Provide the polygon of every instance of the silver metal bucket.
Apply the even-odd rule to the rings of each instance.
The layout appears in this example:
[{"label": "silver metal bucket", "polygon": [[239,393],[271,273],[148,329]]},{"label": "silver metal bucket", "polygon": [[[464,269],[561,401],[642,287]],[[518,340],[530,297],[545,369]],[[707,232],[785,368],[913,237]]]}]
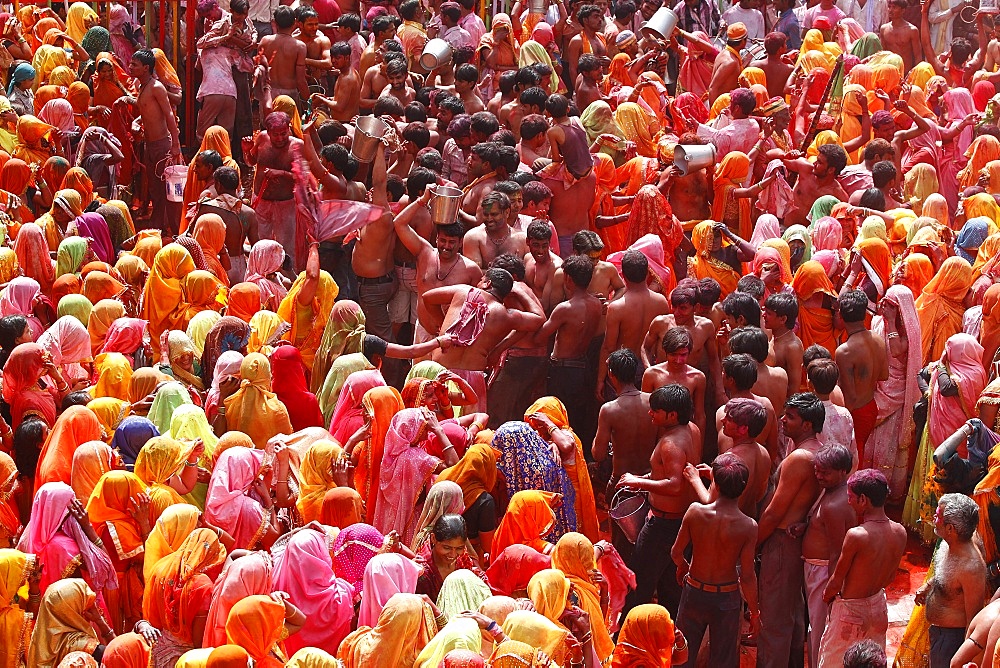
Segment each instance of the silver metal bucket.
[{"label": "silver metal bucket", "polygon": [[442,38],[435,38],[428,41],[423,50],[419,59],[420,65],[429,72],[445,64],[451,60],[452,54],[452,50],[450,44]]},{"label": "silver metal bucket", "polygon": [[634,544],[647,518],[650,507],[645,493],[628,491],[620,487],[614,494],[609,511],[609,515],[622,531],[630,542]]},{"label": "silver metal bucket", "polygon": [[666,7],[661,7],[654,14],[640,29],[642,36],[653,40],[657,42],[668,42],[677,26],[679,19],[677,15],[670,9]]},{"label": "silver metal bucket", "polygon": [[373,162],[377,151],[382,144],[381,139],[389,130],[389,126],[381,119],[371,116],[363,116],[358,118],[351,150],[351,154],[361,162],[366,163]]},{"label": "silver metal bucket", "polygon": [[463,193],[460,189],[444,186],[432,186],[430,189],[432,196],[429,203],[430,213],[433,222],[437,225],[450,225],[456,221],[463,197]]},{"label": "silver metal bucket", "polygon": [[548,5],[548,0],[529,0],[528,5],[529,13],[543,15],[546,13]]},{"label": "silver metal bucket", "polygon": [[674,165],[679,168],[684,176],[700,169],[714,164],[716,153],[714,145],[710,144],[702,145],[683,145],[677,144],[674,150]]}]

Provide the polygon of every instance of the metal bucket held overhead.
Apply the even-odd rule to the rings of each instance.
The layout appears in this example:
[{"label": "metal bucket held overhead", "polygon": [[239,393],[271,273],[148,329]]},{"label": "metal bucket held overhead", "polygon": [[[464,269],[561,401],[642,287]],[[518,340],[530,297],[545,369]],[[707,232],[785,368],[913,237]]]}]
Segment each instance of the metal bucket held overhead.
[{"label": "metal bucket held overhead", "polygon": [[665,42],[669,41],[678,24],[679,18],[672,10],[666,7],[661,7],[654,14],[640,29],[640,33],[645,37],[658,42]]},{"label": "metal bucket held overhead", "polygon": [[529,13],[534,14],[538,14],[543,15],[546,13],[548,5],[548,0],[529,0],[528,5]]},{"label": "metal bucket held overhead", "polygon": [[426,71],[431,71],[449,62],[452,56],[452,50],[450,44],[442,38],[435,38],[428,41],[423,50],[419,59],[420,64]]},{"label": "metal bucket held overhead", "polygon": [[684,176],[689,174],[702,168],[710,166],[715,163],[716,150],[714,145],[710,144],[704,145],[681,145],[677,144],[674,150],[674,166],[678,167]]},{"label": "metal bucket held overhead", "polygon": [[381,119],[371,116],[363,116],[358,118],[351,150],[351,154],[361,162],[368,163],[373,162],[379,148],[382,144],[381,139],[389,130],[389,126]]},{"label": "metal bucket held overhead", "polygon": [[456,222],[458,213],[463,197],[463,193],[460,189],[444,186],[431,186],[430,191],[432,196],[429,202],[430,215],[435,225],[449,225]]}]

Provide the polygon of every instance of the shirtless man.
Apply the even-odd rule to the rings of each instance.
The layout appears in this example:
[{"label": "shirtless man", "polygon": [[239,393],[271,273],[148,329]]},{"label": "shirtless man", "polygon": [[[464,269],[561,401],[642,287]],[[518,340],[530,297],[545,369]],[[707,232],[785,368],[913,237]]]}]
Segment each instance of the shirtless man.
[{"label": "shirtless man", "polygon": [[[599,463],[611,457],[612,473],[605,496],[607,504],[611,506],[618,480],[625,474],[644,476],[650,473],[651,455],[656,444],[658,427],[649,419],[649,394],[641,391],[634,385],[640,362],[638,355],[630,349],[617,349],[607,358],[608,378],[617,398],[602,405],[600,409],[592,452],[595,461]],[[630,560],[634,547],[615,522],[611,522],[612,542],[627,564]]]},{"label": "shirtless man", "polygon": [[330,49],[332,65],[339,73],[336,79],[333,97],[329,99],[324,99],[331,118],[346,123],[356,116],[360,109],[360,86],[359,75],[350,67],[351,51],[350,45],[346,42],[341,41],[333,45]]},{"label": "shirtless man", "polygon": [[[949,666],[954,655],[964,642],[968,625],[983,605],[986,593],[985,588],[986,565],[973,539],[979,520],[979,507],[969,496],[950,492],[939,499],[935,515],[935,534],[943,540],[934,555],[934,576],[915,592],[915,604],[924,604],[931,638],[930,668],[944,668]],[[877,541],[871,541],[869,549],[874,551]],[[898,557],[893,568],[898,566]]]},{"label": "shirtless man", "polygon": [[[677,538],[671,549],[671,557],[684,583],[677,619],[677,627],[687,640],[689,647],[689,660],[681,666],[694,668],[706,628],[711,636],[709,664],[714,667],[735,667],[740,665],[739,635],[742,618],[741,592],[749,610],[751,634],[755,632],[760,621],[755,563],[757,523],[741,511],[738,504],[748,484],[750,471],[742,460],[730,452],[716,458],[711,466],[712,484],[710,502],[692,504],[685,512]],[[691,546],[691,562],[686,561],[685,552]]]},{"label": "shirtless man", "polygon": [[842,389],[846,407],[851,413],[854,420],[855,436],[858,447],[859,461],[864,461],[864,447],[877,422],[878,408],[875,402],[875,392],[878,382],[888,378],[888,366],[886,345],[882,336],[877,336],[865,327],[865,318],[869,302],[867,295],[861,290],[850,290],[840,295],[838,299],[840,317],[843,321],[848,339],[835,350],[835,360],[840,371],[839,385]]},{"label": "shirtless man", "polygon": [[159,180],[168,161],[178,162],[181,158],[178,126],[165,87],[153,76],[155,69],[155,57],[150,49],[142,49],[135,53],[129,63],[130,75],[139,82],[138,107],[143,127],[145,148],[143,161],[147,174],[153,175],[149,192],[152,204],[151,226],[175,237],[179,228],[179,215],[167,211],[166,193]]},{"label": "shirtless man", "polygon": [[637,587],[627,595],[622,614],[627,615],[634,606],[652,602],[654,593],[659,604],[667,608],[675,619],[681,593],[677,577],[677,569],[670,556],[669,550],[677,538],[684,514],[696,497],[690,485],[685,481],[683,471],[687,463],[698,463],[701,459],[701,434],[689,422],[694,408],[690,393],[684,386],[674,384],[656,389],[649,398],[650,416],[653,422],[660,430],[659,439],[650,459],[651,473],[642,477],[627,472],[619,479],[617,486],[649,493],[650,513],[638,536],[629,566],[635,572]]},{"label": "shirtless man", "polygon": [[[424,236],[417,233],[418,219],[428,214],[427,207],[431,194],[431,187],[427,186],[420,197],[406,206],[395,218],[393,224],[398,239],[415,258],[417,295],[423,295],[435,288],[460,285],[477,285],[482,277],[482,270],[476,263],[465,257],[459,252],[464,234],[461,224],[436,226],[436,237],[434,246]],[[417,298],[418,325],[414,340],[419,343],[428,333],[420,326],[421,316],[427,311],[423,299]]]},{"label": "shirtless man", "polygon": [[810,666],[818,665],[819,648],[827,617],[828,607],[824,597],[824,591],[837,563],[846,532],[857,524],[855,513],[848,501],[847,479],[852,467],[851,454],[842,445],[830,445],[816,453],[814,467],[816,478],[823,491],[818,501],[810,511],[806,523],[793,525],[790,530],[803,533],[802,554],[806,597],[810,623],[808,642]]},{"label": "shirtless man", "polygon": [[794,294],[784,293],[775,293],[765,299],[763,315],[763,324],[773,334],[770,345],[774,366],[785,370],[788,378],[787,395],[803,390],[803,368],[802,363],[803,347],[801,341],[792,329],[798,316],[798,301]]},{"label": "shirtless man", "polygon": [[782,405],[789,395],[787,372],[779,366],[768,366],[765,362],[769,352],[767,334],[760,327],[744,326],[731,331],[729,335],[729,347],[732,354],[744,353],[749,354],[757,362],[758,370],[757,381],[751,390],[754,394],[766,397],[774,407]]},{"label": "shirtless man", "polygon": [[406,63],[404,59],[393,59],[386,64],[386,76],[389,83],[381,92],[381,96],[390,95],[399,100],[403,107],[413,102],[416,96],[416,92],[408,83],[409,74]]},{"label": "shirtless man", "polygon": [[299,9],[301,28],[297,37],[306,47],[305,63],[306,67],[306,76],[320,81],[325,85],[332,69],[337,67],[331,60],[331,41],[327,36],[319,31],[319,20],[317,12],[310,8]]},{"label": "shirtless man", "polygon": [[787,36],[781,32],[771,32],[764,37],[764,46],[766,54],[765,58],[751,62],[750,66],[759,68],[764,71],[767,89],[770,97],[784,97],[784,90],[789,76],[794,68],[782,58],[787,51]]},{"label": "shirtless man", "polygon": [[582,420],[587,409],[588,375],[588,363],[587,354],[594,337],[598,335],[602,317],[603,306],[601,301],[588,291],[595,270],[591,262],[586,256],[576,255],[566,259],[560,269],[566,278],[564,283],[567,299],[556,306],[535,339],[540,343],[547,342],[550,337],[555,336],[555,341],[550,360],[547,388],[548,393],[560,399],[565,405],[571,423],[577,433],[582,431]]},{"label": "shirtless man", "polygon": [[707,381],[714,390],[714,398],[717,406],[725,403],[727,399],[722,388],[722,379],[716,340],[716,328],[710,319],[695,315],[694,311],[697,298],[696,291],[686,287],[679,287],[671,292],[670,302],[673,313],[659,316],[653,320],[643,341],[641,350],[643,363],[647,367],[666,360],[660,346],[664,335],[670,327],[678,326],[685,328],[691,336],[692,346],[689,357],[690,364],[704,373]]},{"label": "shirtless man", "polygon": [[367,72],[369,68],[376,63],[378,50],[385,41],[393,40],[396,36],[396,26],[391,16],[379,16],[370,21],[371,33],[371,39],[368,45],[362,52],[359,63],[359,73],[363,74]]},{"label": "shirtless man", "polygon": [[903,58],[904,70],[908,72],[922,59],[922,50],[918,28],[904,19],[904,14],[908,6],[907,0],[888,0],[888,13],[889,21],[881,26],[879,32],[881,42],[884,48],[898,54]]},{"label": "shirtless man", "polygon": [[231,285],[244,281],[246,276],[247,262],[244,247],[245,243],[252,247],[259,239],[257,220],[255,211],[244,203],[237,195],[240,185],[239,175],[234,168],[221,166],[214,174],[218,194],[213,198],[203,200],[198,203],[194,219],[205,213],[214,213],[220,216],[226,225],[226,234],[225,247],[229,257],[228,275]]},{"label": "shirtless man", "polygon": [[[607,371],[604,361],[611,352],[623,347],[638,352],[651,323],[656,317],[669,311],[669,306],[665,296],[649,289],[646,281],[648,274],[648,260],[640,251],[630,250],[624,253],[621,261],[622,273],[625,283],[625,291],[622,296],[608,304],[604,340],[601,350],[596,389],[599,397],[603,396],[604,382]],[[695,423],[704,430],[704,414],[702,409],[700,422],[698,408],[700,396],[693,391],[695,405]],[[660,382],[656,387],[681,380]]]},{"label": "shirtless man", "polygon": [[792,440],[795,448],[779,465],[775,492],[761,515],[758,526],[758,542],[761,548],[761,563],[759,577],[762,626],[757,642],[758,649],[757,666],[761,668],[786,668],[794,656],[799,656],[804,652],[805,634],[805,602],[803,596],[803,570],[788,565],[800,563],[802,536],[795,537],[788,530],[792,525],[803,522],[820,492],[814,469],[814,455],[822,447],[816,435],[822,430],[825,412],[822,402],[812,393],[793,394],[786,402],[782,419],[785,435]]},{"label": "shirtless man", "polygon": [[[820,648],[819,668],[842,667],[844,654],[854,643],[870,639],[885,649],[888,615],[885,588],[895,579],[907,542],[907,532],[902,525],[889,519],[885,514],[884,506],[890,488],[883,473],[872,469],[864,469],[852,474],[847,483],[849,503],[861,523],[847,532],[835,569],[823,594],[830,607],[830,615]],[[956,494],[944,495],[938,505],[949,497],[961,496],[965,516],[973,515],[964,547],[957,550],[967,556],[966,566],[976,565],[977,569],[962,570],[960,587],[970,595],[961,613],[962,625],[957,634],[959,646],[964,638],[966,623],[982,605],[985,594],[985,564],[970,540],[978,518],[977,505],[968,497]],[[935,620],[944,621],[948,616],[938,616],[944,606],[939,601],[945,597],[943,589],[933,592],[939,599],[934,613],[929,600],[926,609],[927,618],[931,625],[931,667],[941,666],[935,635]],[[943,553],[951,553],[953,543],[949,542],[947,548],[941,544],[936,555],[936,566],[947,566],[941,570],[936,570],[932,583],[940,576],[942,584],[958,573],[940,559]],[[917,599],[923,598],[918,588]],[[952,524],[950,531],[956,533]]]},{"label": "shirtless man", "polygon": [[261,51],[268,65],[268,75],[272,99],[280,95],[287,95],[293,99],[300,111],[304,108],[302,103],[309,98],[309,90],[306,75],[306,60],[307,48],[306,44],[292,36],[295,23],[294,9],[285,5],[279,5],[274,11],[273,21],[276,29],[274,34],[263,37],[260,43]]},{"label": "shirtless man", "polygon": [[[607,61],[608,51],[607,53],[606,39],[603,34],[604,24],[604,17],[600,8],[595,4],[583,4],[577,12],[576,17],[583,30],[570,39],[567,45],[564,58],[568,66],[568,81],[577,82],[577,68],[581,55],[588,52],[600,59]],[[585,42],[589,45],[589,49],[584,48]]]},{"label": "shirtless man", "polygon": [[582,54],[578,62],[578,73],[575,85],[575,98],[578,109],[586,109],[592,102],[605,99],[600,89],[600,84],[603,77],[600,59],[592,54]]},{"label": "shirtless man", "polygon": [[470,63],[464,63],[455,69],[455,92],[462,101],[468,114],[486,111],[486,107],[477,90],[480,74],[476,66]]},{"label": "shirtless man", "polygon": [[727,48],[721,51],[715,60],[708,92],[708,101],[711,106],[720,95],[729,92],[739,87],[739,76],[743,68],[742,62],[738,54],[745,46],[747,39],[747,29],[743,23],[735,23],[727,27]]},{"label": "shirtless man", "polygon": [[973,663],[984,668],[992,668],[997,664],[986,657],[993,657],[1000,633],[997,622],[1000,618],[1000,599],[995,592],[993,597],[986,606],[975,615],[969,624],[966,639],[952,658],[952,663],[958,666],[965,666],[969,663]]},{"label": "shirtless man", "polygon": [[[768,413],[763,404],[755,399],[736,398],[729,401],[723,408],[725,415],[721,432],[732,441],[732,445],[725,454],[732,454],[738,457],[747,468],[749,473],[746,487],[739,497],[738,507],[747,516],[756,519],[759,513],[759,507],[766,494],[772,466],[770,457],[766,449],[756,441],[767,425]],[[704,472],[704,466],[697,469],[693,466],[685,468],[685,475],[703,504],[711,500],[710,490],[705,488],[699,473]]]},{"label": "shirtless man", "polygon": [[297,260],[304,262],[304,258],[295,258],[296,236],[296,208],[294,202],[295,177],[292,172],[292,162],[303,154],[303,140],[291,136],[290,117],[285,112],[271,112],[265,119],[264,124],[266,131],[258,133],[254,139],[244,138],[244,153],[249,164],[255,165],[253,190],[259,197],[256,209],[260,238],[277,240],[284,247],[286,255],[292,258],[292,267],[298,269]]},{"label": "shirtless man", "polygon": [[663,335],[662,346],[666,358],[665,362],[647,368],[642,376],[641,388],[643,392],[651,392],[657,388],[671,383],[685,386],[691,394],[694,403],[693,420],[701,433],[705,433],[705,423],[704,396],[706,383],[705,376],[702,372],[687,364],[691,348],[691,337],[688,331],[681,327],[672,327]]},{"label": "shirtless man", "polygon": [[382,91],[389,83],[385,73],[387,63],[394,58],[406,59],[399,49],[398,43],[392,40],[387,40],[376,50],[376,63],[365,72],[363,76],[360,93],[360,108],[367,111],[373,109]]},{"label": "shirtless man", "polygon": [[[730,398],[754,399],[762,404],[767,412],[767,425],[758,437],[758,442],[765,447],[775,464],[779,459],[778,425],[776,411],[767,397],[753,393],[752,389],[757,380],[757,362],[749,354],[732,354],[722,359],[722,387]],[[722,405],[715,412],[715,425],[718,435],[718,448],[720,453],[728,451],[732,446],[732,441],[723,433],[726,406]]]},{"label": "shirtless man", "polygon": [[[574,255],[582,255],[588,257],[594,268],[593,277],[587,292],[606,302],[612,301],[620,297],[624,292],[625,286],[616,268],[610,263],[600,259],[604,245],[597,233],[591,230],[583,230],[572,236],[572,247]],[[556,271],[553,281],[553,295],[557,300],[566,293],[565,282],[565,275],[561,266]],[[597,332],[603,333],[606,327],[603,317]]]},{"label": "shirtless man", "polygon": [[477,223],[481,223],[465,235],[462,252],[468,259],[482,267],[488,266],[496,256],[506,253],[511,253],[518,257],[522,257],[527,253],[528,249],[525,233],[512,229],[508,222],[508,215],[511,205],[508,196],[499,192],[491,192],[483,198],[478,212],[482,218],[477,217]]},{"label": "shirtless man", "polygon": [[[524,300],[519,305],[523,310],[508,308],[503,304],[513,288],[513,277],[505,270],[491,267],[475,287],[460,285],[435,288],[422,295],[428,313],[427,332],[451,334],[470,341],[466,345],[459,340],[447,351],[436,351],[434,360],[460,376],[470,384],[480,398],[477,407],[485,407],[488,401],[485,380],[486,370],[497,363],[502,353],[524,334],[536,332],[545,320],[540,308],[534,303]],[[475,309],[477,314],[472,323],[467,322],[464,318],[469,309]]]},{"label": "shirtless man", "polygon": [[497,174],[497,169],[500,163],[499,145],[491,142],[481,142],[473,145],[467,159],[468,183],[463,189],[464,195],[461,211],[465,216],[460,215],[460,220],[467,224],[475,217],[480,203],[485,196],[492,191],[493,187],[500,179]]},{"label": "shirtless man", "polygon": [[784,221],[786,225],[801,224],[809,224],[806,216],[816,199],[824,195],[833,195],[840,201],[847,201],[849,197],[836,179],[848,162],[847,155],[843,148],[835,144],[827,144],[830,148],[820,147],[815,163],[808,163],[797,150],[789,152],[783,161],[785,166],[799,175],[793,190],[794,208],[786,214]]},{"label": "shirtless man", "polygon": [[562,264],[562,260],[556,254],[551,251],[550,245],[553,234],[549,225],[544,220],[534,219],[528,226],[525,234],[528,251],[523,258],[526,270],[526,282],[541,302],[544,313],[549,314],[558,302],[565,297],[561,294],[555,294],[553,289],[555,273]]}]

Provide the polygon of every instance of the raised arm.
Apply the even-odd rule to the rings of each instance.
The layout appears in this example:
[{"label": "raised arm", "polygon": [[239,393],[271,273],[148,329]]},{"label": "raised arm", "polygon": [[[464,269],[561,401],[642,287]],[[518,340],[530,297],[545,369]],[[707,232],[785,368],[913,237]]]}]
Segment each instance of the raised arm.
[{"label": "raised arm", "polygon": [[319,256],[318,249],[319,243],[315,241],[310,241],[305,273],[305,279],[297,297],[298,304],[302,306],[311,306],[317,289],[319,285],[320,269]]},{"label": "raised arm", "polygon": [[427,206],[430,198],[430,186],[429,184],[419,198],[406,206],[394,219],[394,227],[398,238],[407,250],[417,258],[426,249],[431,249],[430,243],[414,231],[410,224],[419,209]]}]

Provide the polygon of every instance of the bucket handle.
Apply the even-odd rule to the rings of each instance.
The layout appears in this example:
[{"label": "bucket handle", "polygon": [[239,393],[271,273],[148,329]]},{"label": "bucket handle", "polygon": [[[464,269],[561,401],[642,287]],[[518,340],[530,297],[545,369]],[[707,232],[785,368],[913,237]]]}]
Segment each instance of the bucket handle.
[{"label": "bucket handle", "polygon": [[[176,162],[172,161],[172,156],[169,154],[155,164],[154,169],[154,176],[157,170],[160,174],[159,180],[166,182],[167,178],[165,172],[166,167],[182,164],[184,162]],[[163,169],[161,171],[161,165],[163,165]]]},{"label": "bucket handle", "polygon": [[614,509],[618,502],[619,496],[623,492],[627,495],[644,497],[648,501],[648,493],[640,490],[630,490],[625,487],[618,487],[612,497],[609,511]]}]

